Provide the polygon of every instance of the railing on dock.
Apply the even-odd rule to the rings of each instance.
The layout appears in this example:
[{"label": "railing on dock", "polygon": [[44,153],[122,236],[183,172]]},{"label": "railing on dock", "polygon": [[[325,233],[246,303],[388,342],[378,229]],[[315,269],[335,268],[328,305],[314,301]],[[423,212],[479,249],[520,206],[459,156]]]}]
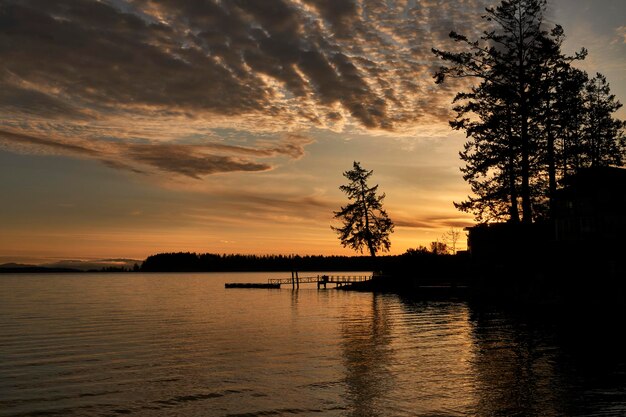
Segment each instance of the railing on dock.
[{"label": "railing on dock", "polygon": [[368,281],[372,279],[372,275],[323,275],[299,277],[297,272],[289,278],[268,279],[268,284],[276,284],[280,285],[282,284],[286,285],[290,284],[295,287],[299,287],[299,284],[305,284],[310,283],[317,284],[318,288],[323,285],[325,289],[327,284],[334,284],[337,286],[354,283]]},{"label": "railing on dock", "polygon": [[291,284],[293,288],[299,288],[299,284],[317,284],[318,289],[322,287],[326,288],[328,284],[335,284],[336,287],[340,287],[357,283],[370,281],[373,277],[373,275],[321,275],[300,277],[297,271],[291,273],[292,274],[291,278],[268,279],[267,284],[257,283],[226,283],[224,288],[280,288],[281,285],[286,285]]}]

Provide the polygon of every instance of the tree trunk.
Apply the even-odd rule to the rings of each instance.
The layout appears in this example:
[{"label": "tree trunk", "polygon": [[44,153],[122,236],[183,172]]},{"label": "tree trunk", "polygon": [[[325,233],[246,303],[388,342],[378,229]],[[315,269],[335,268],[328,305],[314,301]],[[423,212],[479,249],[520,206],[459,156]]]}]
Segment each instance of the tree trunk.
[{"label": "tree trunk", "polygon": [[[523,39],[523,28],[520,23],[520,31],[519,35],[520,43],[518,51],[518,88],[521,129],[520,135],[521,143],[521,154],[522,158],[521,165],[521,187],[522,209],[522,223],[532,223],[532,210],[530,186],[530,164],[529,159],[530,147],[528,131],[528,120],[529,118],[527,104],[526,83],[526,74],[524,62],[524,53],[525,49]],[[520,21],[521,19],[521,11],[520,13]]]},{"label": "tree trunk", "polygon": [[528,47],[525,43],[525,31],[527,27],[524,22],[524,10],[521,1],[517,5],[518,32],[517,41],[518,78],[517,82],[521,128],[520,136],[521,142],[521,188],[522,210],[522,223],[532,223],[532,210],[530,186],[530,164],[529,160],[530,146],[530,142],[528,128],[528,123],[529,115],[526,88],[528,84],[525,62],[525,55],[528,51]]},{"label": "tree trunk", "polygon": [[566,179],[567,178],[569,174],[568,163],[568,154],[569,150],[568,146],[570,141],[571,141],[571,132],[569,132],[563,137],[562,146],[562,179]]},{"label": "tree trunk", "polygon": [[556,181],[556,167],[554,143],[554,135],[552,129],[552,124],[550,118],[550,114],[548,114],[546,126],[547,134],[547,141],[548,165],[549,185],[549,189],[550,217],[554,219],[554,197],[556,190],[557,186]]},{"label": "tree trunk", "polygon": [[365,185],[363,181],[360,182],[361,188],[361,195],[362,203],[365,219],[365,232],[367,244],[371,257],[375,258],[376,254],[376,250],[373,244],[370,230],[369,221],[369,210],[366,202],[365,189]]},{"label": "tree trunk", "polygon": [[510,217],[509,221],[512,223],[519,223],[520,221],[518,205],[518,196],[516,184],[515,163],[515,151],[513,131],[513,123],[510,108],[507,108],[508,137],[509,141],[509,154],[507,168],[509,180],[509,186],[510,204],[509,211]]},{"label": "tree trunk", "polygon": [[528,119],[525,96],[522,97],[521,116],[521,151],[522,157],[521,170],[522,182],[521,186],[522,208],[522,223],[532,223],[532,210],[530,186],[530,163],[529,159],[530,147],[528,132]]}]

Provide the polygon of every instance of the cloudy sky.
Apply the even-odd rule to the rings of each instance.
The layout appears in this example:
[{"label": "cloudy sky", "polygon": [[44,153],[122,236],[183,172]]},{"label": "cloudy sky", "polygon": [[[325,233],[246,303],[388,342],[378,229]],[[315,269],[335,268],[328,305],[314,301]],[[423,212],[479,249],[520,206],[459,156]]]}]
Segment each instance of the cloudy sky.
[{"label": "cloudy sky", "polygon": [[[143,257],[161,251],[252,253],[347,254],[330,228],[333,211],[346,202],[338,188],[355,159],[374,172],[373,180],[387,194],[386,207],[397,228],[392,238],[392,254],[438,239],[448,228],[471,225],[471,217],[455,211],[451,201],[461,200],[469,193],[459,174],[458,152],[465,138],[447,127],[453,86],[435,86],[431,76],[437,65],[429,49],[450,47],[447,35],[451,30],[471,35],[480,28],[480,16],[488,0],[0,0],[0,261],[38,261],[63,258]],[[549,20],[563,25],[568,37],[565,49],[571,53],[584,45],[591,53],[581,66],[589,72],[604,72],[620,101],[626,100],[626,3],[618,0],[553,0],[548,11]]]}]

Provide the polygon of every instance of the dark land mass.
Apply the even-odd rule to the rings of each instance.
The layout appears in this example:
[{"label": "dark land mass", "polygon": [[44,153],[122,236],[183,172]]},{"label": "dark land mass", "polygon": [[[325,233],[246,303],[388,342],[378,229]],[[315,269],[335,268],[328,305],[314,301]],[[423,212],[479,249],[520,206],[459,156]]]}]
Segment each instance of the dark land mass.
[{"label": "dark land mass", "polygon": [[48,267],[33,265],[17,264],[13,263],[9,263],[0,265],[0,273],[64,273],[85,272],[78,269],[69,268],[53,267]]},{"label": "dark land mass", "polygon": [[76,268],[61,266],[39,265],[34,265],[10,263],[0,265],[0,273],[69,273],[82,272],[80,273],[89,272],[136,272],[140,269],[137,264],[133,267],[102,266],[100,267],[89,267],[93,264],[85,263],[81,264],[82,268]]},{"label": "dark land mass", "polygon": [[384,256],[373,259],[367,256],[304,256],[264,255],[266,256],[226,254],[221,255],[208,253],[202,254],[179,252],[181,253],[166,253],[151,255],[144,261],[139,269],[142,272],[270,272],[293,271],[366,271],[378,270],[385,266],[391,265],[400,256]]},{"label": "dark land mass", "polygon": [[594,309],[615,309],[623,315],[626,311],[626,262],[620,242],[606,240],[600,245],[595,241],[564,242],[551,239],[551,226],[544,224],[527,225],[496,225],[473,228],[470,233],[474,249],[472,255],[408,256],[400,257],[384,271],[384,275],[365,283],[356,283],[350,288],[365,291],[392,292],[418,298],[465,298],[480,302],[493,302],[512,305],[560,306],[587,311]]}]

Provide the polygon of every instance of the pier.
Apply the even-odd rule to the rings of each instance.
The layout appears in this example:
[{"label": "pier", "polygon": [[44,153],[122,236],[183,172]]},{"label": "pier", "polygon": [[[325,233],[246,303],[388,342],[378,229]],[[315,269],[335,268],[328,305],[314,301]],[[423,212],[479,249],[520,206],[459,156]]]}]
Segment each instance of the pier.
[{"label": "pier", "polygon": [[260,283],[226,283],[224,288],[247,288],[276,289],[280,289],[280,284]]},{"label": "pier", "polygon": [[291,285],[292,289],[300,288],[300,284],[316,284],[318,289],[325,288],[330,284],[334,284],[336,289],[351,284],[370,281],[373,275],[326,275],[306,276],[300,277],[297,271],[291,273],[291,278],[272,278],[268,279],[267,283],[229,283],[225,284],[225,288],[281,288],[281,285]]}]

